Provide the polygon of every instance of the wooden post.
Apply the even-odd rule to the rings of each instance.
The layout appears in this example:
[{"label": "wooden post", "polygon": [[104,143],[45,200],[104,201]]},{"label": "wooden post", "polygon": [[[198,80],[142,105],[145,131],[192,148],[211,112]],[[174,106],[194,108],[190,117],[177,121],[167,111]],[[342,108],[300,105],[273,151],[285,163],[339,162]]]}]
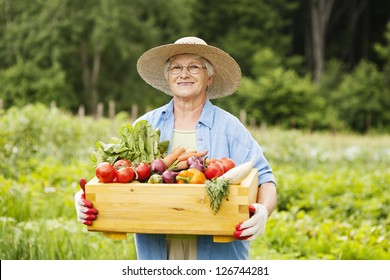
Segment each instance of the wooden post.
[{"label": "wooden post", "polygon": [[112,100],[110,100],[109,103],[109,117],[111,121],[113,121],[115,117],[115,102]]},{"label": "wooden post", "polygon": [[103,103],[99,102],[97,106],[97,119],[99,119],[103,117],[104,111],[104,107]]},{"label": "wooden post", "polygon": [[251,117],[250,120],[250,127],[255,128],[256,126],[256,119],[253,117]]},{"label": "wooden post", "polygon": [[132,104],[131,109],[131,117],[132,121],[136,120],[138,116],[138,105],[136,104]]},{"label": "wooden post", "polygon": [[260,127],[261,131],[265,131],[267,128],[267,124],[264,120],[263,122],[262,120],[261,125]]},{"label": "wooden post", "polygon": [[80,105],[78,109],[78,114],[79,118],[84,118],[85,116],[85,109],[84,105]]},{"label": "wooden post", "polygon": [[295,129],[296,127],[296,117],[294,116],[292,116],[290,120],[290,128]]},{"label": "wooden post", "polygon": [[364,132],[368,133],[370,132],[372,125],[372,117],[370,113],[366,116],[366,131]]},{"label": "wooden post", "polygon": [[0,110],[2,110],[4,105],[3,100],[4,99],[0,98]]},{"label": "wooden post", "polygon": [[246,111],[242,109],[241,111],[240,109],[240,120],[242,124],[246,125],[247,118]]}]

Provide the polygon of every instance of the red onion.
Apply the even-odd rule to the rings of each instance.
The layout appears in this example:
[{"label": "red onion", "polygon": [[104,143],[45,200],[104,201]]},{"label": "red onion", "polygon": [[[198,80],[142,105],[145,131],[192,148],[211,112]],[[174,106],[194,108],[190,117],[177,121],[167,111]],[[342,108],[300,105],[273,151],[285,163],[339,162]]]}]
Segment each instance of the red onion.
[{"label": "red onion", "polygon": [[162,174],[166,169],[164,162],[160,159],[155,159],[150,163],[151,171],[155,173]]},{"label": "red onion", "polygon": [[189,168],[194,168],[202,172],[203,172],[205,168],[204,169],[204,165],[203,165],[198,161],[196,161],[190,165]]},{"label": "red onion", "polygon": [[187,162],[188,166],[190,166],[194,163],[199,162],[202,166],[204,163],[204,158],[199,156],[193,156],[189,158],[188,158]]},{"label": "red onion", "polygon": [[165,183],[176,183],[176,177],[178,174],[179,173],[171,170],[165,170],[162,174],[162,178]]}]

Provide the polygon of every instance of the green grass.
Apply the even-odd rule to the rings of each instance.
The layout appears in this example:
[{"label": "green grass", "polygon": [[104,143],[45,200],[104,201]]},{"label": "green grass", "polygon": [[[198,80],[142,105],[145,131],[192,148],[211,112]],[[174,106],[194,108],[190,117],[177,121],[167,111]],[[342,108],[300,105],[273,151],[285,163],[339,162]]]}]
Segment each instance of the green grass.
[{"label": "green grass", "polygon": [[[253,129],[252,133],[261,145],[272,167],[278,182],[278,207],[268,221],[265,234],[251,244],[251,259],[390,259],[389,241],[390,237],[390,135],[372,135],[364,136],[351,134],[309,133],[294,130],[288,131],[272,128],[264,130]],[[117,115],[114,125],[106,119],[98,120],[87,118],[81,120],[66,113],[37,106],[21,108],[0,113],[0,223],[1,229],[0,254],[1,260],[61,260],[80,259],[95,260],[136,259],[134,241],[130,233],[124,241],[112,240],[99,233],[87,231],[86,227],[77,222],[72,196],[79,189],[78,182],[80,177],[92,178],[94,171],[89,155],[97,140],[105,140],[118,131],[119,125],[130,120],[126,114]]]}]

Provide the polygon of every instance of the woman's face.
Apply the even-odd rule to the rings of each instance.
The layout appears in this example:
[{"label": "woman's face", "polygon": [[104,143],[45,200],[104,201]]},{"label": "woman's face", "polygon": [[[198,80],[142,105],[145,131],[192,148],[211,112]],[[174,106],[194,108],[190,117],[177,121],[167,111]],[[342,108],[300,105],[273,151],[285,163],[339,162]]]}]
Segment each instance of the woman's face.
[{"label": "woman's face", "polygon": [[207,87],[211,85],[212,81],[212,77],[209,77],[208,73],[202,60],[193,55],[186,54],[178,55],[173,57],[169,68],[180,68],[180,66],[184,66],[195,65],[200,66],[199,73],[195,74],[190,73],[187,67],[184,67],[180,73],[175,74],[168,70],[168,83],[173,94],[176,97],[187,99],[195,99],[201,97],[203,98],[206,97],[206,91]]}]

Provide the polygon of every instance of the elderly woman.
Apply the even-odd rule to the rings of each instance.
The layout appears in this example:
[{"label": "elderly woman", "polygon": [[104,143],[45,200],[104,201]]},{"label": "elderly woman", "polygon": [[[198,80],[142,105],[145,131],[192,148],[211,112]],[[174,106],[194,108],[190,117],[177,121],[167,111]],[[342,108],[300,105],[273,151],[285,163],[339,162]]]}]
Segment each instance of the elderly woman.
[{"label": "elderly woman", "polygon": [[[212,104],[209,100],[230,95],[237,89],[241,78],[241,70],[235,60],[228,54],[218,48],[208,45],[201,39],[194,37],[186,37],[178,40],[174,43],[153,48],[143,54],[138,60],[137,69],[141,77],[150,85],[173,97],[169,103],[146,114],[138,119],[146,119],[155,129],[159,128],[161,132],[161,140],[170,140],[170,150],[180,146],[188,147],[188,150],[208,150],[208,158],[215,158],[227,157],[233,159],[236,164],[241,164],[254,159],[254,168],[258,169],[259,189],[257,203],[250,205],[250,211],[254,214],[249,219],[232,230],[237,241],[225,243],[214,243],[211,236],[175,236],[159,234],[136,234],[135,239],[138,259],[212,259],[216,260],[227,259],[248,259],[250,242],[263,233],[267,219],[276,206],[276,188],[275,179],[259,145],[239,120],[231,114]],[[80,200],[80,194],[76,198],[76,208],[81,209],[77,205],[89,205],[85,200]],[[79,221],[84,223],[86,215],[78,210]],[[93,215],[87,219],[93,219],[97,216]]]}]

